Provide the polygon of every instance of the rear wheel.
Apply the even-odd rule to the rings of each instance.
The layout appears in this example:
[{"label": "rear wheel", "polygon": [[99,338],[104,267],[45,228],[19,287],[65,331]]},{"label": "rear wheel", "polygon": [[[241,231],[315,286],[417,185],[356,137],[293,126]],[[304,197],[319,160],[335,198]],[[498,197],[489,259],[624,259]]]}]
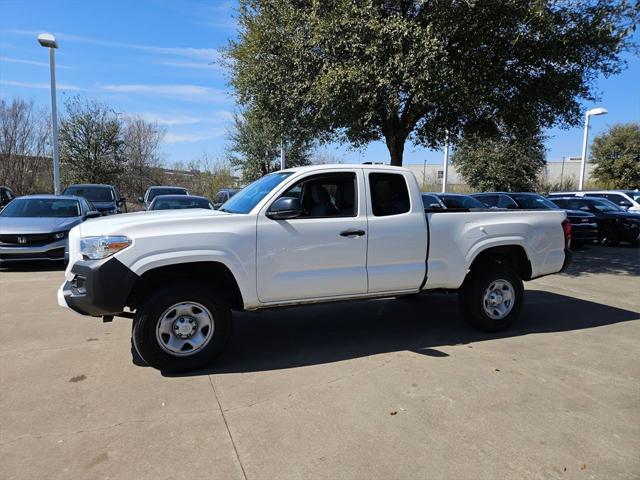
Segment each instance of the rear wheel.
[{"label": "rear wheel", "polygon": [[617,246],[620,241],[619,235],[615,232],[613,228],[609,228],[602,234],[601,241],[602,245],[607,246]]},{"label": "rear wheel", "polygon": [[466,320],[475,327],[484,331],[493,332],[504,330],[511,326],[518,318],[524,299],[524,290],[522,281],[516,272],[501,263],[479,265],[469,275],[459,293],[460,306]]},{"label": "rear wheel", "polygon": [[210,364],[215,357],[222,351],[228,339],[231,328],[231,313],[229,307],[206,290],[194,285],[174,285],[159,290],[136,312],[135,325],[132,332],[135,349],[148,364],[162,371],[173,373],[185,372],[202,368]]}]

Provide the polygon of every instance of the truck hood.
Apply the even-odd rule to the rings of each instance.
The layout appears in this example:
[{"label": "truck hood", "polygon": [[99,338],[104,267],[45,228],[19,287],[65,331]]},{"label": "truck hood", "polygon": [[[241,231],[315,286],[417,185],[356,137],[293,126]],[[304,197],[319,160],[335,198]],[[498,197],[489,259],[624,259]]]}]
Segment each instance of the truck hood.
[{"label": "truck hood", "polygon": [[70,230],[72,227],[81,222],[81,217],[0,217],[0,234],[28,234],[51,233]]},{"label": "truck hood", "polygon": [[80,228],[80,232],[82,237],[116,234],[120,234],[127,235],[130,230],[154,228],[166,229],[165,232],[170,232],[173,225],[187,221],[191,221],[201,219],[210,219],[227,217],[236,215],[214,210],[202,209],[179,209],[173,210],[145,211],[121,214],[97,218],[83,223]]}]

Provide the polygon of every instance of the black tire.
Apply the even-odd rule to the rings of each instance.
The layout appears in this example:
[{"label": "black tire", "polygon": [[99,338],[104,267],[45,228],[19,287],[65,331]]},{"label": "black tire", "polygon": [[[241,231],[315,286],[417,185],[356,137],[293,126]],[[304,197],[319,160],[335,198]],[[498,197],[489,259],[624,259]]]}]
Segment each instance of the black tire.
[{"label": "black tire", "polygon": [[[524,302],[524,289],[522,281],[518,274],[505,265],[497,263],[487,263],[475,267],[469,274],[459,292],[459,302],[464,319],[474,327],[487,332],[495,332],[502,331],[510,327],[518,318]],[[513,293],[506,288],[512,298],[512,302],[507,308],[507,314],[500,318],[494,318],[486,312],[489,306],[485,307],[485,294],[493,283],[501,280],[505,282],[511,287]]]},{"label": "black tire", "polygon": [[136,320],[134,319],[132,320],[131,343],[131,349],[132,361],[134,365],[139,366],[147,367],[149,366],[145,360],[142,357],[139,351],[135,342],[135,332],[137,324]]},{"label": "black tire", "polygon": [[[228,306],[217,297],[214,293],[196,285],[184,285],[174,284],[158,290],[145,302],[143,306],[137,309],[132,330],[134,348],[147,364],[164,372],[171,373],[181,373],[201,369],[211,364],[214,358],[224,349],[231,331],[231,312]],[[205,336],[209,339],[204,345],[191,354],[188,349],[180,353],[171,353],[166,350],[168,342],[163,342],[163,334],[157,332],[160,319],[166,317],[172,306],[180,304],[197,304],[204,307],[206,314],[210,314],[213,326],[210,337],[208,329]],[[165,347],[161,346],[160,342],[164,343]]]},{"label": "black tire", "polygon": [[602,245],[607,246],[615,246],[619,245],[620,240],[617,232],[615,232],[613,228],[609,228],[602,234],[601,241]]}]

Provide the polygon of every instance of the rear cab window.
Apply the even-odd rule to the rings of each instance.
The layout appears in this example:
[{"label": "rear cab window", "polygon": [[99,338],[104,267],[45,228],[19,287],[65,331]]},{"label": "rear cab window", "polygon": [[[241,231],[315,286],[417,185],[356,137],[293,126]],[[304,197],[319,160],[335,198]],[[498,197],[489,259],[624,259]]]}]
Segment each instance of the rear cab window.
[{"label": "rear cab window", "polygon": [[369,173],[369,183],[371,195],[372,212],[374,216],[384,216],[397,215],[409,212],[411,206],[408,188],[405,178],[402,174],[373,172],[375,173]]}]

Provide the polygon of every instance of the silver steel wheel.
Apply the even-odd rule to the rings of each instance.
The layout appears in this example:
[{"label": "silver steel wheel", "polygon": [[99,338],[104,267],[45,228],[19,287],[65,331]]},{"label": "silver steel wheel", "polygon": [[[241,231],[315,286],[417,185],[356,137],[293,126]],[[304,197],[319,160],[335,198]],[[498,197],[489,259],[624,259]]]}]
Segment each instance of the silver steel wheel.
[{"label": "silver steel wheel", "polygon": [[171,355],[184,357],[194,355],[205,347],[210,341],[213,335],[215,324],[211,312],[201,304],[194,302],[182,302],[171,306],[161,315],[157,323],[156,336],[158,343],[163,350]]},{"label": "silver steel wheel", "polygon": [[492,282],[484,292],[483,301],[483,307],[486,314],[493,319],[500,320],[507,316],[513,310],[515,295],[515,291],[511,283],[503,279],[499,279]]}]

